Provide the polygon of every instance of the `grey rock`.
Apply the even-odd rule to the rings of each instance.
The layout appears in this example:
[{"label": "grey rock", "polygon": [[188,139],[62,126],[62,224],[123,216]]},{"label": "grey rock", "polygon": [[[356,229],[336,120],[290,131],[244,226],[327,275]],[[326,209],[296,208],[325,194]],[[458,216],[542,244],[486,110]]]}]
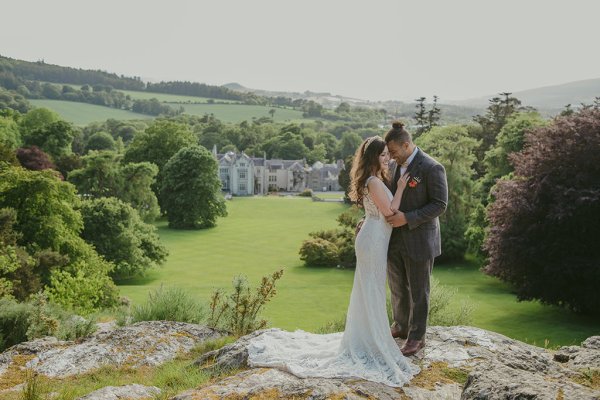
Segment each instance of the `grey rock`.
[{"label": "grey rock", "polygon": [[554,360],[561,363],[567,363],[569,368],[576,370],[589,369],[600,369],[600,336],[595,336],[587,339],[582,343],[582,346],[565,346],[560,348],[554,355]]},{"label": "grey rock", "polygon": [[116,386],[109,386],[95,391],[77,399],[80,400],[109,400],[132,399],[152,399],[162,392],[159,388],[152,386],[146,386],[138,384],[129,385],[114,387]]},{"label": "grey rock", "polygon": [[[304,396],[308,393],[316,399],[334,395],[350,399],[354,396],[372,396],[376,398],[398,398],[400,392],[405,399],[466,399],[547,398],[555,399],[559,392],[566,398],[592,398],[599,395],[595,391],[576,382],[573,378],[580,377],[579,366],[596,364],[597,340],[590,338],[583,343],[588,347],[571,346],[565,349],[569,364],[565,365],[556,361],[557,356],[550,351],[511,339],[500,334],[473,327],[455,326],[451,327],[429,327],[427,335],[427,346],[412,359],[424,370],[441,366],[462,370],[465,374],[471,370],[465,386],[447,379],[442,379],[438,382],[428,382],[427,387],[419,387],[418,378],[401,389],[388,388],[383,385],[362,380],[324,379],[300,379],[282,371],[265,369],[246,371],[202,389],[185,393],[181,399],[202,398],[209,395],[221,398],[232,396],[246,397],[268,392],[275,396]],[[234,343],[204,355],[196,361],[196,365],[205,367],[236,368],[247,368],[247,347],[249,340],[266,331],[259,331],[243,337]],[[265,378],[260,385],[255,382],[257,376]],[[315,389],[313,385],[320,385],[321,391]]]},{"label": "grey rock", "polygon": [[583,348],[600,350],[600,336],[593,336],[586,339],[583,343],[582,341],[582,346]]},{"label": "grey rock", "polygon": [[204,326],[170,321],[148,321],[112,330],[102,331],[80,342],[66,342],[48,338],[40,339],[13,346],[0,356],[0,376],[4,373],[12,361],[13,355],[34,355],[33,359],[27,363],[26,367],[34,369],[38,373],[51,377],[65,377],[87,372],[105,365],[111,365],[117,367],[124,365],[136,366],[147,365],[159,365],[174,358],[180,352],[188,352],[196,345],[206,340],[223,336],[218,331]]},{"label": "grey rock", "polygon": [[599,392],[578,384],[567,379],[552,379],[542,374],[537,374],[533,372],[509,367],[498,363],[489,363],[481,365],[469,374],[468,380],[462,393],[461,400],[475,399],[479,400],[512,399],[544,399],[553,400],[562,398],[568,400],[598,399]]},{"label": "grey rock", "polygon": [[243,368],[247,366],[248,354],[247,347],[251,339],[256,337],[267,331],[271,331],[272,329],[260,330],[242,337],[235,342],[213,351],[204,354],[193,363],[197,366],[200,366],[207,369],[216,369],[225,370],[230,369]]},{"label": "grey rock", "polygon": [[232,398],[258,398],[281,399],[298,398],[314,400],[322,400],[338,396],[350,400],[363,400],[367,398],[386,400],[398,399],[402,391],[381,384],[361,385],[353,385],[352,381],[345,381],[338,379],[330,379],[310,378],[302,379],[288,373],[275,369],[267,369],[259,368],[242,372],[234,376],[226,378],[212,385],[198,389],[190,390],[175,396],[171,400],[219,399]]}]

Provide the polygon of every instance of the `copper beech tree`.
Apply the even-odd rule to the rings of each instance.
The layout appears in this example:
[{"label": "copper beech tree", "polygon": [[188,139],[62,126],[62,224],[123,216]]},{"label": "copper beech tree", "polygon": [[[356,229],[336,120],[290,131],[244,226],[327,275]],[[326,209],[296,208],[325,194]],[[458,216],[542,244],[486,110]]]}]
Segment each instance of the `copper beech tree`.
[{"label": "copper beech tree", "polygon": [[521,300],[539,300],[544,303],[565,306],[582,313],[600,313],[600,247],[598,242],[600,237],[600,108],[595,107],[585,107],[569,116],[556,118],[547,126],[534,129],[526,134],[524,150],[510,156],[515,169],[513,176],[499,181],[493,193],[495,200],[488,210],[490,229],[484,244],[489,256],[489,262],[485,269],[487,273],[512,284]]}]

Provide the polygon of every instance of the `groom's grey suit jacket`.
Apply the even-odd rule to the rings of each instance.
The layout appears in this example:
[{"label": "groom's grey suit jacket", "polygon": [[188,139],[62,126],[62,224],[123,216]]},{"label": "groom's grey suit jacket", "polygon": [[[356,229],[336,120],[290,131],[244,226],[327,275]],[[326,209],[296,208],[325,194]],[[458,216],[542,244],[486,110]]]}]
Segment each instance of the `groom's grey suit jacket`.
[{"label": "groom's grey suit jacket", "polygon": [[[389,251],[399,251],[415,260],[433,259],[441,254],[441,245],[439,217],[446,210],[448,199],[447,179],[444,167],[420,149],[406,171],[410,176],[410,180],[416,182],[416,186],[407,185],[402,196],[400,207],[400,211],[404,212],[408,223],[403,226],[394,228],[389,247]],[[390,164],[390,171],[392,179],[390,190],[395,193],[400,172],[400,168],[394,160]]]}]

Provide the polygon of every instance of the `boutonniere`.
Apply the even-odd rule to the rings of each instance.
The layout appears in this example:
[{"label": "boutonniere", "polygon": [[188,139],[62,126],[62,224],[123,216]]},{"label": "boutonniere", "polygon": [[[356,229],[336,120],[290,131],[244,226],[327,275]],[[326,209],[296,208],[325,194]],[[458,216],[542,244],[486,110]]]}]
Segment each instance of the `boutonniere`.
[{"label": "boutonniere", "polygon": [[408,183],[408,186],[411,188],[416,188],[419,183],[421,182],[421,179],[422,178],[414,176],[416,177],[411,177],[411,178]]}]

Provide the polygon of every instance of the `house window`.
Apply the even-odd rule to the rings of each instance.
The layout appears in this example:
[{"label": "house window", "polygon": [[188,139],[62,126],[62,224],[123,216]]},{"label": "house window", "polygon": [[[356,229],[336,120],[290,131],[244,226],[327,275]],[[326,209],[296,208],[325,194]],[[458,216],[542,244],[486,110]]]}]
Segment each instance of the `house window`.
[{"label": "house window", "polygon": [[246,183],[239,183],[239,190],[240,192],[244,192],[247,190],[247,186]]},{"label": "house window", "polygon": [[222,175],[227,175],[228,173],[228,168],[222,168],[221,167],[220,172]]},{"label": "house window", "polygon": [[239,177],[239,179],[247,179],[247,170],[243,169],[245,170],[240,170],[238,171]]},{"label": "house window", "polygon": [[243,163],[240,163],[241,168],[242,167],[245,167],[245,163],[241,162]]},{"label": "house window", "polygon": [[269,178],[269,182],[275,182],[277,181],[277,177],[274,175],[270,175]]}]

